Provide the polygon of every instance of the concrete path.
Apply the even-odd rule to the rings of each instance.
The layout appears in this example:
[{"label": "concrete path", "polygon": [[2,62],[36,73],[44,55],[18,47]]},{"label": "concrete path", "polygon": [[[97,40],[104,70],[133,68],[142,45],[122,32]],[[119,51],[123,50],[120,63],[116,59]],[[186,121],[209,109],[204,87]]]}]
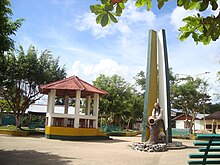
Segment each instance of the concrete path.
[{"label": "concrete path", "polygon": [[0,165],[58,165],[186,165],[188,160],[189,160],[188,155],[190,153],[197,152],[196,148],[193,148],[192,141],[188,140],[173,140],[176,141],[181,141],[190,148],[178,150],[170,150],[166,152],[156,153],[149,153],[137,151],[132,150],[128,145],[141,140],[141,136],[133,137],[113,137],[114,140],[96,141],[72,141],[50,140],[43,137],[17,137],[4,135],[0,135]]}]

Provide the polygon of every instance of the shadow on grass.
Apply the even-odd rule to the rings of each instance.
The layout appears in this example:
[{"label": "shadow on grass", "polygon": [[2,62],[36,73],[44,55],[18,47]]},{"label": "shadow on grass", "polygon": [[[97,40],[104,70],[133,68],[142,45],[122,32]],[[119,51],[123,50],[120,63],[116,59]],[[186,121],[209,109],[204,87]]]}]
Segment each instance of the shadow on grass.
[{"label": "shadow on grass", "polygon": [[72,162],[72,159],[76,159],[78,158],[73,158],[63,157],[56,155],[55,155],[48,153],[38,152],[34,150],[14,150],[8,151],[4,150],[0,150],[0,164],[3,165],[50,165],[48,164],[57,165],[66,165]]}]

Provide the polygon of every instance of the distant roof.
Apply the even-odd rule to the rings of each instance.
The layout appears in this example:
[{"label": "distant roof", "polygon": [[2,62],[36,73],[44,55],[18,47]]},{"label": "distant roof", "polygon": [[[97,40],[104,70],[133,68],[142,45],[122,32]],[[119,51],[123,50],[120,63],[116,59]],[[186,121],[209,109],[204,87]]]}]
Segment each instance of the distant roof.
[{"label": "distant roof", "polygon": [[209,115],[210,114],[197,114],[196,117],[200,119],[204,118],[204,115],[205,117]]},{"label": "distant roof", "polygon": [[215,119],[216,120],[220,120],[220,111],[218,111],[216,112],[211,114],[205,117],[206,120],[211,120]]},{"label": "distant roof", "polygon": [[[186,118],[185,114],[181,114],[176,117],[171,120],[186,120]],[[196,114],[196,116],[195,120],[201,120],[204,116],[208,116],[208,114]],[[188,120],[192,120],[192,116],[190,115],[187,116]]]},{"label": "distant roof", "polygon": [[[47,104],[31,104],[28,109],[27,108],[25,113],[39,113],[46,114],[47,112]],[[54,109],[54,113],[64,114],[64,109],[66,108],[62,105],[55,105]],[[75,107],[71,106],[69,106],[68,109],[68,114],[75,114]],[[80,107],[80,113],[81,115],[85,113],[82,113],[82,110]]]},{"label": "distant roof", "polygon": [[66,96],[64,95],[72,96],[72,97],[76,95],[76,91],[79,90],[81,91],[81,97],[85,97],[89,95],[92,95],[93,93],[97,93],[101,95],[106,95],[109,93],[96,87],[82,80],[76,76],[71,76],[71,77],[61,80],[44,85],[41,85],[40,88],[40,92],[43,94],[48,94],[50,90],[55,89],[56,89],[56,95],[59,96]]},{"label": "distant roof", "polygon": [[172,108],[171,111],[178,113],[182,113],[184,111],[181,109],[176,109]]},{"label": "distant roof", "polygon": [[[186,120],[186,118],[185,114],[182,114],[172,119],[172,121],[179,120]],[[191,115],[187,115],[187,119],[190,120],[192,120],[192,116]],[[199,120],[201,119],[195,118],[195,120]]]}]

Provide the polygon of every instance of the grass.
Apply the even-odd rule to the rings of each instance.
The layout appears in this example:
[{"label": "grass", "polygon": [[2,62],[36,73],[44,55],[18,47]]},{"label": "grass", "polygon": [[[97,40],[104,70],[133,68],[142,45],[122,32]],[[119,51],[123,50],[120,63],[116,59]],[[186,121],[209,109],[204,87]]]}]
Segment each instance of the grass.
[{"label": "grass", "polygon": [[10,126],[0,126],[0,129],[3,130],[16,131],[17,130],[18,132],[19,128],[18,130],[17,127],[13,125],[8,125]]},{"label": "grass", "polygon": [[9,131],[24,132],[28,132],[29,135],[44,135],[44,130],[39,130],[31,129],[27,127],[22,127],[22,129],[18,129],[16,126],[12,125],[7,125],[9,126],[0,126],[0,130]]},{"label": "grass", "polygon": [[137,130],[133,131],[135,130],[124,130],[122,131],[117,131],[107,132],[106,134],[110,136],[135,136],[141,133],[139,132],[141,131],[135,131]]}]

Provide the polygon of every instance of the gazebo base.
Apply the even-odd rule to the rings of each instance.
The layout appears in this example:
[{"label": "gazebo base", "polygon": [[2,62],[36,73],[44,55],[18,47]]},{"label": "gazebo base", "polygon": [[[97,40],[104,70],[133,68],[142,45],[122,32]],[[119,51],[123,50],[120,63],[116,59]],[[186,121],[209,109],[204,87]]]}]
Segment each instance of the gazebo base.
[{"label": "gazebo base", "polygon": [[49,139],[53,139],[68,140],[111,140],[111,138],[105,134],[100,131],[99,129],[91,128],[78,128],[60,127],[50,127],[46,126],[45,129],[45,137]]}]

